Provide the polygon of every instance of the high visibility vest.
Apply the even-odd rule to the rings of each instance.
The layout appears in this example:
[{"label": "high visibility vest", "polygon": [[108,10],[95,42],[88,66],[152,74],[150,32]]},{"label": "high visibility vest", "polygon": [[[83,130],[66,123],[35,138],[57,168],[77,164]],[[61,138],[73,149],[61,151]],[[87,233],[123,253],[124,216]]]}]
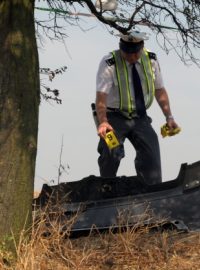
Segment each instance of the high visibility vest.
[{"label": "high visibility vest", "polygon": [[[127,66],[125,61],[122,57],[120,53],[120,49],[112,52],[112,54],[115,60],[116,78],[117,78],[116,83],[117,83],[116,88],[118,88],[119,92],[120,103],[119,107],[120,111],[126,115],[127,117],[131,116],[136,115],[136,110],[135,106],[134,97],[132,99],[130,88],[128,75]],[[155,92],[154,80],[155,80],[153,71],[152,70],[151,59],[150,61],[149,55],[146,49],[143,49],[142,55],[141,58],[141,64],[144,74],[143,79],[141,79],[141,83],[143,92],[145,105],[146,109],[150,107],[153,101]]]}]

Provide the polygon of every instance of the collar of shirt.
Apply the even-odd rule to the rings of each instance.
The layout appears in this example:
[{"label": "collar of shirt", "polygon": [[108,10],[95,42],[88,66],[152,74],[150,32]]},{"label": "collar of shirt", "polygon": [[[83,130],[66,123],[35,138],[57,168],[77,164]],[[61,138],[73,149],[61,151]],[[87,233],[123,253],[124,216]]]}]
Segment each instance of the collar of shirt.
[{"label": "collar of shirt", "polygon": [[[132,67],[133,63],[129,63],[129,62],[125,60],[127,66]],[[137,64],[141,65],[141,58],[139,59],[134,63]]]}]

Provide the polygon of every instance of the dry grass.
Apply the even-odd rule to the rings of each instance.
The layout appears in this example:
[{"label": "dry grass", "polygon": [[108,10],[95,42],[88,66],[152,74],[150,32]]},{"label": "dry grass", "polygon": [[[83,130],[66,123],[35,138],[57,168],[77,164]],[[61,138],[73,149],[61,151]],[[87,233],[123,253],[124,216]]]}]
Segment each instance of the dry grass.
[{"label": "dry grass", "polygon": [[[62,221],[61,215],[51,221],[49,221],[44,211],[39,213],[40,220],[36,222],[32,229],[32,235],[31,240],[27,243],[22,234],[21,240],[17,248],[17,260],[15,265],[8,265],[9,255],[0,249],[0,269],[5,270],[99,270],[180,270],[200,270],[200,233],[177,233],[176,231],[160,232],[151,230],[147,227],[139,229],[133,228],[128,228],[123,232],[113,233],[112,231],[105,233],[92,232],[89,236],[73,239],[65,235],[60,233]],[[47,227],[47,220],[49,224]]]}]

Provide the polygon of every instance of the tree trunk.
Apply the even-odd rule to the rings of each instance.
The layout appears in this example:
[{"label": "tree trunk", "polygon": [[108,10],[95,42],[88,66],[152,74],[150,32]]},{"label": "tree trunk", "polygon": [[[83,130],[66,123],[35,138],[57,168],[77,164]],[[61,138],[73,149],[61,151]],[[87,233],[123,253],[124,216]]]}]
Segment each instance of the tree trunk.
[{"label": "tree trunk", "polygon": [[26,229],[31,226],[32,206],[32,201],[34,182],[35,163],[37,148],[38,118],[38,113],[40,96],[39,85],[39,72],[38,55],[35,35],[34,18],[34,0],[0,0],[0,241],[5,241],[12,240],[10,236],[14,235],[15,240],[18,242],[21,230]]}]

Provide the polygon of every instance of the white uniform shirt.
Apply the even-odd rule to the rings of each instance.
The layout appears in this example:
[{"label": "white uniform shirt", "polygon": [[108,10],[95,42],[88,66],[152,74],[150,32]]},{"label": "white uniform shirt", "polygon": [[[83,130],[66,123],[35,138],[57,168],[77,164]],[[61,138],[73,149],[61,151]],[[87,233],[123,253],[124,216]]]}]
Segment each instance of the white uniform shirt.
[{"label": "white uniform shirt", "polygon": [[[120,99],[119,96],[119,91],[116,91],[116,88],[114,87],[114,83],[116,79],[115,70],[115,64],[109,65],[107,64],[106,60],[112,58],[112,54],[110,53],[102,58],[101,62],[100,62],[96,78],[96,91],[108,94],[107,101],[107,107],[114,108],[119,108]],[[163,79],[158,61],[158,60],[151,59],[153,74],[154,72],[155,80],[154,82],[155,86],[155,90],[164,87]],[[127,68],[129,76],[129,83],[131,91],[131,96],[134,97],[134,89],[132,81],[132,64],[130,64],[126,61]],[[139,59],[136,63],[136,67],[140,77],[142,79],[144,75],[143,70],[141,64],[141,60]]]}]

